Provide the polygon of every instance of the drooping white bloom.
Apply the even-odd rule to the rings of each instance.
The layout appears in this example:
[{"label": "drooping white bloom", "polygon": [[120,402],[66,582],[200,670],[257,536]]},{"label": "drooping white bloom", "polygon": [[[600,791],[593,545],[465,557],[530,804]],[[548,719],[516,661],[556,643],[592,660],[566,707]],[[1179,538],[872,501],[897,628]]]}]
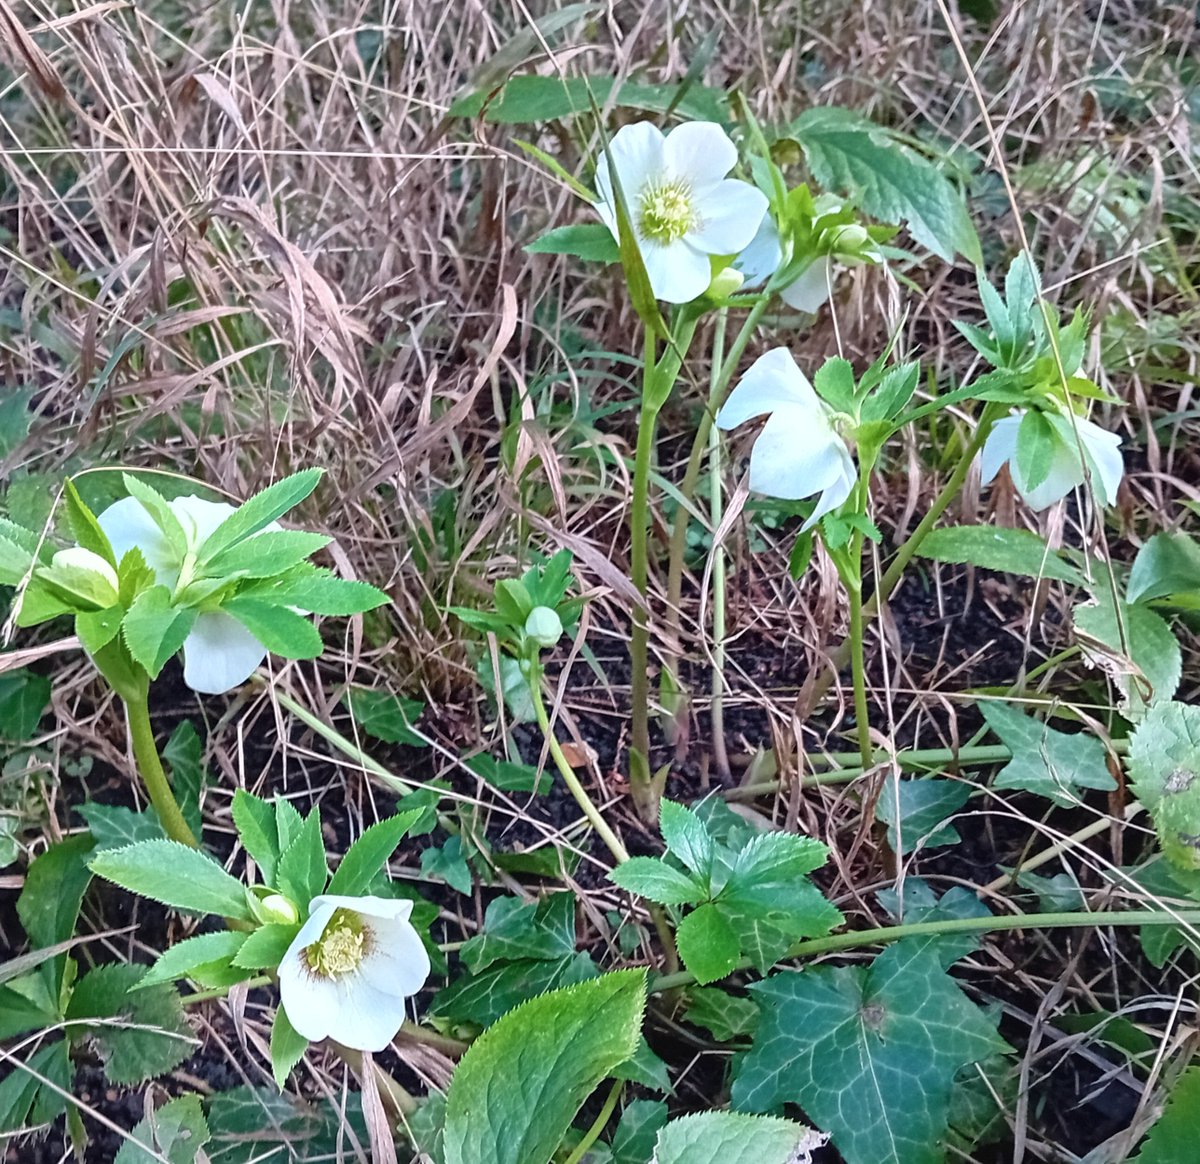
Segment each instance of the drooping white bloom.
[{"label": "drooping white bloom", "polygon": [[717,425],[729,430],[756,416],[770,414],[751,452],[749,484],[755,491],[776,498],[794,500],[820,494],[817,506],[803,528],[807,529],[848,499],[855,485],[858,473],[848,447],[833,425],[833,413],[817,394],[786,348],[779,347],[766,352],[747,371],[716,416]]},{"label": "drooping white bloom", "polygon": [[[221,611],[199,612],[183,646],[184,680],[195,691],[207,694],[221,694],[246,681],[266,657],[267,649],[235,618]],[[99,524],[112,545],[118,563],[129,549],[139,548],[157,583],[173,590],[178,583],[183,562],[146,509],[136,498],[128,497],[114,503],[98,516]],[[188,495],[168,502],[188,537],[188,550],[194,554],[236,507]],[[282,528],[274,522],[266,530]]]},{"label": "drooping white bloom", "polygon": [[309,916],[286,953],[278,971],[281,999],[288,1018],[295,1030],[311,1042],[330,1037],[347,1046],[367,1052],[379,1052],[388,1045],[404,1021],[406,999],[419,991],[430,973],[430,958],[410,921],[412,902],[368,896],[319,895],[311,901]]},{"label": "drooping white bloom", "polygon": [[1084,463],[1080,455],[1080,445],[1087,462],[1087,471],[1097,498],[1105,507],[1115,504],[1118,489],[1123,473],[1123,459],[1119,448],[1121,441],[1119,436],[1082,417],[1068,418],[1055,413],[1042,413],[1056,437],[1049,472],[1039,484],[1030,489],[1017,455],[1018,436],[1025,412],[1017,412],[996,423],[985,442],[981,455],[981,479],[985,485],[993,480],[1003,464],[1007,463],[1015,487],[1030,508],[1037,511],[1047,508],[1085,482]]},{"label": "drooping white bloom", "polygon": [[[710,255],[735,255],[754,237],[768,206],[766,196],[749,183],[725,177],[737,162],[737,149],[721,127],[713,123],[696,122],[680,125],[664,136],[650,121],[623,126],[612,138],[608,146],[654,296],[672,303],[686,303],[704,293],[711,279]],[[598,214],[618,238],[616,200],[607,156],[602,156],[597,166]]]}]

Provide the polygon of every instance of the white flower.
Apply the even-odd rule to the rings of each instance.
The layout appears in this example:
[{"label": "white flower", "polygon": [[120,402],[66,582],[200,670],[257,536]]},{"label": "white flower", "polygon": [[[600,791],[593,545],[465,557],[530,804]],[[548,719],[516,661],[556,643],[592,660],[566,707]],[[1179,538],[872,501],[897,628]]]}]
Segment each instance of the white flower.
[{"label": "white flower", "polygon": [[419,991],[430,973],[430,958],[410,921],[411,901],[320,894],[311,901],[309,916],[283,958],[278,973],[282,1003],[291,1025],[305,1038],[314,1042],[329,1037],[347,1046],[367,1052],[381,1051],[388,1045],[405,1020],[405,1000]]},{"label": "white flower", "polygon": [[749,487],[768,496],[792,500],[820,494],[817,506],[803,528],[807,529],[848,499],[857,481],[856,467],[847,446],[834,427],[832,412],[817,394],[786,348],[779,347],[765,353],[749,368],[717,414],[716,424],[730,430],[756,415],[771,414],[753,446],[750,463]]},{"label": "white flower", "polygon": [[[238,621],[222,611],[205,611],[198,614],[183,647],[185,683],[197,693],[220,694],[242,684],[265,659],[268,650]],[[109,506],[97,519],[112,546],[118,563],[128,550],[138,548],[155,576],[156,583],[175,590],[183,563],[147,510],[134,498],[128,497]],[[187,495],[168,502],[187,534],[189,552],[195,553],[235,508],[229,504]],[[280,530],[278,523],[271,523],[266,530]]]},{"label": "white flower", "polygon": [[743,275],[743,288],[749,290],[761,285],[777,270],[782,260],[782,245],[778,229],[772,216],[768,213],[763,218],[753,238],[733,260],[732,266]]},{"label": "white flower", "polygon": [[1002,465],[1007,462],[1014,485],[1030,508],[1037,511],[1047,508],[1084,483],[1085,475],[1080,446],[1087,461],[1087,472],[1098,499],[1105,506],[1114,505],[1123,472],[1123,459],[1119,449],[1120,437],[1079,416],[1071,420],[1055,413],[1042,413],[1056,437],[1049,471],[1042,482],[1030,489],[1017,458],[1018,435],[1025,413],[1017,412],[997,422],[986,440],[981,455],[981,482],[986,485],[994,479]]},{"label": "white flower", "polygon": [[[665,136],[649,121],[624,126],[610,139],[609,148],[639,248],[655,297],[674,303],[686,303],[704,293],[711,281],[710,255],[736,255],[751,241],[767,209],[767,199],[755,186],[725,177],[737,162],[737,148],[718,125],[701,121],[679,125]],[[617,238],[616,200],[606,155],[597,165],[598,213]]]}]

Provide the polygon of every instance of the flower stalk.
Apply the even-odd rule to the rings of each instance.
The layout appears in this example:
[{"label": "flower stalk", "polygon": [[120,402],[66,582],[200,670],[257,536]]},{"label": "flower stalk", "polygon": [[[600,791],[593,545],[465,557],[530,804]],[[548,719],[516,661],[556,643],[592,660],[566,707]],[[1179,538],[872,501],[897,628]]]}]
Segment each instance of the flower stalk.
[{"label": "flower stalk", "polygon": [[192,848],[199,848],[198,841],[185,819],[165,773],[155,741],[146,697],[136,698],[127,695],[123,700],[131,743],[136,765],[152,805],[168,837]]}]

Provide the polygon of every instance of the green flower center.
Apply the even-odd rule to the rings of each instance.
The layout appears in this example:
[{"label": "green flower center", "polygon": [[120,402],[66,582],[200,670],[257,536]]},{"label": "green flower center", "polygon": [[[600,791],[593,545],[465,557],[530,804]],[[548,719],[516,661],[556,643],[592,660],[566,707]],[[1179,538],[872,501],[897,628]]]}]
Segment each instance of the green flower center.
[{"label": "green flower center", "polygon": [[644,238],[660,244],[667,245],[677,242],[698,225],[699,218],[693,205],[691,185],[681,180],[673,180],[648,184],[639,195],[637,211],[639,232]]},{"label": "green flower center", "polygon": [[352,973],[357,970],[370,948],[370,934],[359,916],[350,910],[340,909],[335,912],[319,940],[305,949],[305,957],[312,972],[320,977],[335,979]]}]

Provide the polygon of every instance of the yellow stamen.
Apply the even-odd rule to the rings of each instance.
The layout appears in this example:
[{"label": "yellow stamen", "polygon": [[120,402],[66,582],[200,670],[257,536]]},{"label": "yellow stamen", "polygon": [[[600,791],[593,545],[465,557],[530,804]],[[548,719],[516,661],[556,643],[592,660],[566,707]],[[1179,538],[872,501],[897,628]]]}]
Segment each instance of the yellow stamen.
[{"label": "yellow stamen", "polygon": [[342,977],[356,971],[370,949],[370,935],[359,916],[349,910],[341,909],[334,914],[321,937],[304,951],[310,969],[318,976],[331,979]]},{"label": "yellow stamen", "polygon": [[679,180],[647,184],[639,194],[637,211],[639,231],[644,238],[665,245],[675,243],[697,227],[699,220],[692,202],[692,191],[690,185]]}]

